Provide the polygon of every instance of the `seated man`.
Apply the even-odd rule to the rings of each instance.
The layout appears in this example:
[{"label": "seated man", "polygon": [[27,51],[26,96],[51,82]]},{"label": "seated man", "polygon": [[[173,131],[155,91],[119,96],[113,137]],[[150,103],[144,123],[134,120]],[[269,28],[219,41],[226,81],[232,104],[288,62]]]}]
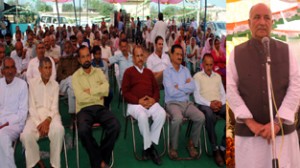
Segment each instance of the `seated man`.
[{"label": "seated man", "polygon": [[17,71],[17,76],[22,79],[26,79],[26,75],[25,75],[27,70],[28,64],[30,60],[30,56],[26,49],[23,49],[23,45],[22,42],[18,41],[15,44],[15,50],[12,51],[10,57],[14,59],[16,65]]},{"label": "seated man", "polygon": [[[127,68],[132,66],[133,64],[132,60],[132,56],[130,52],[129,53],[128,41],[125,39],[124,39],[119,42],[119,45],[121,52],[116,52],[114,56],[110,57],[109,58],[108,60],[110,64],[114,64],[114,63],[118,64],[119,68],[119,72],[118,70],[119,75],[118,76],[116,75],[117,80],[119,88],[120,87],[121,87],[123,76],[124,73]],[[117,70],[116,71],[117,73]]]},{"label": "seated man", "polygon": [[183,48],[179,45],[173,45],[171,49],[171,65],[164,70],[163,75],[163,82],[165,90],[165,98],[166,108],[167,112],[171,115],[171,124],[170,137],[171,141],[170,152],[170,157],[175,160],[178,156],[177,150],[180,126],[183,120],[183,117],[187,117],[193,121],[193,124],[191,132],[191,136],[188,143],[188,148],[190,156],[193,158],[197,157],[198,153],[195,147],[199,146],[198,142],[200,137],[201,129],[205,121],[205,117],[203,113],[195,107],[193,103],[189,101],[189,95],[194,92],[195,88],[195,84],[190,74],[189,70],[185,67],[181,65],[183,58]]},{"label": "seated man", "polygon": [[[4,44],[0,44],[0,69],[2,69],[2,63],[5,57],[5,48]],[[0,78],[4,77],[3,76],[2,72],[0,70]]]},{"label": "seated man", "polygon": [[163,43],[164,41],[162,37],[161,36],[157,36],[155,39],[155,51],[148,57],[147,62],[147,68],[149,68],[153,72],[159,86],[163,85],[162,84],[163,75],[163,71],[171,64],[170,61],[169,55],[163,53]]},{"label": "seated man", "polygon": [[26,82],[20,79],[15,77],[16,73],[16,67],[13,59],[8,57],[3,59],[3,66],[1,70],[4,77],[0,79],[0,140],[0,161],[1,167],[11,168],[15,167],[14,156],[14,150],[12,146],[12,142],[16,140],[23,129],[27,117],[28,109],[28,90]]},{"label": "seated man", "polygon": [[[165,111],[159,104],[159,88],[152,72],[148,69],[143,66],[145,57],[144,59],[143,51],[141,47],[135,47],[133,50],[133,58],[134,66],[130,67],[125,71],[123,80],[122,85],[122,91],[125,99],[128,103],[127,114],[138,120],[138,125],[141,133],[143,137],[144,146],[143,157],[147,157],[150,156],[154,163],[159,165],[161,164],[161,160],[157,152],[152,143],[158,144],[161,131],[164,124],[166,115]],[[152,116],[153,122],[149,130],[149,124],[147,119]]]},{"label": "seated man", "polygon": [[[82,144],[87,151],[90,161],[92,168],[103,168],[107,166],[111,159],[111,154],[120,131],[120,123],[116,118],[113,113],[103,106],[103,97],[108,95],[109,89],[109,84],[106,78],[101,69],[97,68],[91,67],[91,56],[89,50],[89,48],[85,46],[81,46],[78,51],[78,60],[81,66],[73,75],[72,79],[72,83],[76,99],[76,108],[78,129],[78,133],[81,140]],[[106,133],[105,138],[101,141],[101,145],[99,146],[94,138],[92,134],[92,127],[94,123],[100,123]]]},{"label": "seated man", "polygon": [[[206,122],[206,127],[211,145],[215,161],[218,166],[223,166],[225,161],[225,144],[226,146],[225,138],[226,134],[225,133],[225,127],[224,129],[224,133],[221,146],[218,146],[217,137],[215,130],[216,119],[216,115],[220,115],[224,120],[226,116],[226,97],[224,89],[220,75],[212,71],[214,64],[213,56],[208,53],[204,55],[202,61],[203,71],[199,72],[194,75],[194,78],[196,86],[196,90],[194,91],[194,95],[195,101],[198,105],[199,110],[200,110],[205,114]],[[221,151],[223,152],[223,156],[221,155]]]},{"label": "seated man", "polygon": [[[41,74],[39,70],[39,66],[40,60],[41,60],[45,57],[45,46],[43,42],[39,42],[37,45],[36,50],[36,55],[38,56],[30,60],[28,65],[26,75],[27,81],[28,81],[33,78],[38,78],[42,75]],[[50,57],[49,57],[52,63],[52,66],[51,79],[55,80],[56,78],[56,71],[55,64],[52,58]]]},{"label": "seated man", "polygon": [[[109,81],[108,70],[108,66],[107,62],[102,59],[102,49],[98,46],[94,46],[91,51],[93,55],[94,59],[92,61],[92,66],[96,68],[100,68],[103,72],[105,75],[107,80]],[[109,108],[111,102],[113,97],[113,91],[111,87],[109,90],[109,95],[105,97],[104,98],[104,106],[108,108]]]},{"label": "seated man", "polygon": [[41,138],[49,136],[50,144],[50,163],[52,167],[60,167],[60,155],[63,143],[64,135],[64,128],[62,125],[61,118],[59,113],[58,104],[58,100],[59,88],[58,84],[55,80],[51,79],[52,65],[50,58],[46,57],[40,60],[39,69],[41,76],[28,80],[29,86],[29,116],[26,122],[25,127],[20,137],[20,139],[25,149],[26,167],[33,167],[37,164],[41,167],[45,166],[40,159],[39,148],[37,141]]},{"label": "seated man", "polygon": [[[64,54],[65,56],[60,58],[57,69],[57,80],[59,83],[60,91],[60,95],[64,95],[67,94],[68,98],[68,110],[72,117],[72,121],[74,121],[75,117],[75,97],[74,92],[72,86],[72,81],[71,81],[73,73],[80,67],[80,63],[79,65],[76,55],[75,57],[74,54],[72,44],[69,40],[64,43]],[[71,127],[72,129],[73,122],[71,122]]]}]

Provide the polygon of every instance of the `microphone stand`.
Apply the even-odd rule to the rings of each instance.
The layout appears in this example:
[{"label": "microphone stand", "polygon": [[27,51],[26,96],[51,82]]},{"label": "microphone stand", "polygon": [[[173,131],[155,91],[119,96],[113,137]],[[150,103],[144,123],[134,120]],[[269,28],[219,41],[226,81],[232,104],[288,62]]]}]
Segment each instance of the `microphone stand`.
[{"label": "microphone stand", "polygon": [[[272,148],[272,168],[279,168],[279,165],[277,156],[276,151],[275,134],[273,114],[273,108],[272,95],[271,93],[272,89],[272,85],[271,76],[270,67],[271,61],[270,54],[268,54],[267,57],[266,67],[267,79],[268,92],[269,108],[270,119],[271,127],[271,132],[272,138],[271,142]],[[268,53],[270,53],[269,51]]]}]

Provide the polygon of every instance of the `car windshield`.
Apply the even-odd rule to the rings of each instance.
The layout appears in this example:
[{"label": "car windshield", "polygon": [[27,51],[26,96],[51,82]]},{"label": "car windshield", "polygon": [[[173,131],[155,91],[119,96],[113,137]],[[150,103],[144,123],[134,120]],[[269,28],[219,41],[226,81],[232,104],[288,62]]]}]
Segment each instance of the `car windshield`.
[{"label": "car windshield", "polygon": [[60,18],[60,22],[63,23],[68,23],[66,19],[67,18],[61,17]]},{"label": "car windshield", "polygon": [[226,27],[225,23],[216,23],[217,27],[220,29],[224,29],[225,31]]}]

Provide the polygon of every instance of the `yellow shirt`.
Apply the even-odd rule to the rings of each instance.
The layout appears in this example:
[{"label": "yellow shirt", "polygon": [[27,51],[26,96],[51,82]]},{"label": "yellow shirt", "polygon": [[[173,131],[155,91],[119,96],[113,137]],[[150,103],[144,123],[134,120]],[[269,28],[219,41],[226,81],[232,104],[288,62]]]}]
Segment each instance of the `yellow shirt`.
[{"label": "yellow shirt", "polygon": [[[74,91],[76,99],[76,111],[78,114],[82,108],[93,105],[103,105],[103,100],[104,102],[103,96],[108,96],[109,90],[109,84],[104,74],[101,69],[95,68],[92,67],[91,71],[89,74],[84,71],[83,68],[78,69],[73,75],[72,78],[72,84]],[[89,88],[89,93],[85,92],[85,90],[88,90]]]}]

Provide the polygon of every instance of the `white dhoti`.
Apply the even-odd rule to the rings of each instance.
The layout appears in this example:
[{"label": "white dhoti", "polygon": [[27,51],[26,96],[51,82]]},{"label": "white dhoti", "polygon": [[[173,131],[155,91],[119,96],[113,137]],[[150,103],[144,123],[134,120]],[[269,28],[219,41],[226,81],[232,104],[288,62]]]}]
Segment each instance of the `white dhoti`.
[{"label": "white dhoti", "polygon": [[[235,136],[235,156],[236,168],[272,168],[272,148],[271,144],[268,144],[266,140],[261,137],[247,137]],[[279,162],[279,168],[300,168],[300,156],[298,136],[296,130],[292,133],[284,136],[283,142],[281,136],[276,136],[276,150]]]},{"label": "white dhoti", "polygon": [[68,110],[70,114],[74,114],[75,112],[75,97],[73,88],[72,83],[72,76],[67,77],[66,79],[62,80],[61,81],[59,85],[60,93],[64,95],[67,94],[68,98]]},{"label": "white dhoti", "polygon": [[[20,139],[25,149],[26,165],[27,168],[30,168],[36,165],[40,158],[39,146],[37,142],[40,139],[38,130],[37,129],[37,125],[33,121],[33,120],[29,118],[26,122],[25,127],[23,131],[20,136]],[[62,125],[61,121],[60,116],[56,116],[58,117],[53,118],[50,124],[49,130],[48,137],[50,141],[50,162],[51,166],[56,168],[60,168],[60,156],[63,143],[64,133],[64,128]]]},{"label": "white dhoti", "polygon": [[[161,131],[162,128],[164,124],[166,116],[166,113],[164,109],[157,103],[155,103],[148,109],[145,108],[141,105],[132,104],[128,104],[127,110],[127,114],[132,116],[132,117],[138,121],[138,125],[141,135],[142,133],[144,145],[144,150],[148,149],[151,146],[152,142],[156,144],[158,144]],[[149,123],[147,118],[152,117],[153,122],[151,126],[151,128],[149,128]]]},{"label": "white dhoti", "polygon": [[14,150],[12,146],[12,142],[16,140],[19,136],[22,130],[19,125],[10,125],[0,129],[0,167],[7,168],[14,168],[16,167],[14,157]]}]

